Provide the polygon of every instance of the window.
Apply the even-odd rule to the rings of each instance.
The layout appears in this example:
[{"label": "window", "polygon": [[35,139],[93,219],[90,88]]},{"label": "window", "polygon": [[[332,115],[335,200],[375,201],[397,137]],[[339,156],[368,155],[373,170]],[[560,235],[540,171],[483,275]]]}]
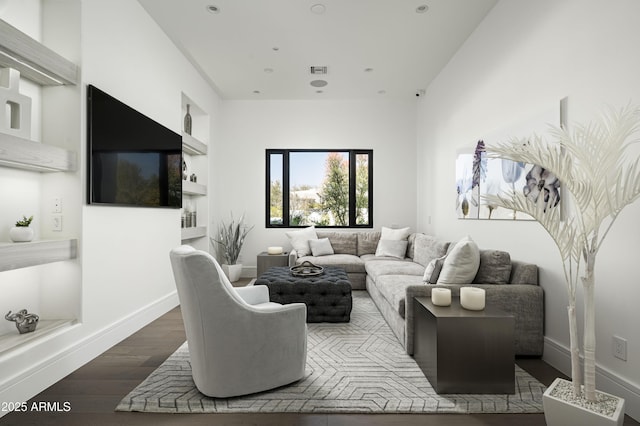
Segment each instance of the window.
[{"label": "window", "polygon": [[270,149],[266,151],[266,227],[304,227],[313,225],[317,227],[360,227],[371,228],[373,224],[372,174],[373,160],[373,150],[291,150]]}]

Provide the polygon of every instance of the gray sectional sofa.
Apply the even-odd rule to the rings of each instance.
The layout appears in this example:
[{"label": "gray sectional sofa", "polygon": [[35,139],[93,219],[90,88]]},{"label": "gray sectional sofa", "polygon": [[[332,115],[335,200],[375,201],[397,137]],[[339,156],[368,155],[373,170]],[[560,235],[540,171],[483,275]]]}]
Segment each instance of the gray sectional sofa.
[{"label": "gray sectional sofa", "polygon": [[[289,266],[308,261],[320,266],[338,266],[346,269],[354,290],[366,290],[399,340],[404,346],[408,354],[413,355],[413,298],[419,296],[430,296],[433,285],[424,283],[424,273],[427,266],[432,260],[444,256],[451,245],[426,234],[414,233],[409,235],[406,252],[403,258],[375,255],[381,235],[379,231],[328,231],[316,230],[319,240],[327,237],[335,254],[316,256],[310,255],[300,257],[295,249],[289,253]],[[515,316],[515,351],[517,355],[543,355],[544,298],[543,290],[538,284],[538,269],[536,265],[510,259],[509,254],[503,251],[480,249],[480,264],[475,278],[470,285],[486,289],[486,303],[496,306]],[[458,296],[462,284],[437,284],[452,289],[452,296]]]}]

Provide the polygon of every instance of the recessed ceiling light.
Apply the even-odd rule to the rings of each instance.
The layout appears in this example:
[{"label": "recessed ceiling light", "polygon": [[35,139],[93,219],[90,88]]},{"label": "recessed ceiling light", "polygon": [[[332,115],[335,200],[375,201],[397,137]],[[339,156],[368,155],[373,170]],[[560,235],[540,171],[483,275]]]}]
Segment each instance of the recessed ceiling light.
[{"label": "recessed ceiling light", "polygon": [[214,5],[207,5],[206,8],[207,11],[213,14],[217,14],[220,12],[220,8],[218,6]]},{"label": "recessed ceiling light", "polygon": [[421,5],[416,8],[416,13],[426,13],[428,11],[429,7],[426,5]]},{"label": "recessed ceiling light", "polygon": [[328,83],[327,81],[323,80],[314,80],[310,82],[310,85],[314,87],[325,87]]},{"label": "recessed ceiling light", "polygon": [[382,95],[385,94],[386,94],[386,90],[379,90],[377,93]]},{"label": "recessed ceiling light", "polygon": [[321,94],[325,92],[322,90],[317,90],[316,93]]},{"label": "recessed ceiling light", "polygon": [[253,93],[255,94],[259,94],[262,93],[258,90],[254,90]]},{"label": "recessed ceiling light", "polygon": [[274,69],[273,71],[273,68],[267,68],[269,67],[265,68],[264,67],[264,72],[270,74],[268,73],[273,73]]},{"label": "recessed ceiling light", "polygon": [[313,4],[310,9],[312,13],[319,15],[324,14],[326,10],[326,9],[325,5],[321,4]]},{"label": "recessed ceiling light", "polygon": [[278,50],[279,52],[280,48],[276,46],[272,47],[272,50],[277,52]]},{"label": "recessed ceiling light", "polygon": [[367,67],[369,68],[365,68],[364,71],[365,72],[370,73],[368,72],[373,72],[374,70],[373,68]]}]

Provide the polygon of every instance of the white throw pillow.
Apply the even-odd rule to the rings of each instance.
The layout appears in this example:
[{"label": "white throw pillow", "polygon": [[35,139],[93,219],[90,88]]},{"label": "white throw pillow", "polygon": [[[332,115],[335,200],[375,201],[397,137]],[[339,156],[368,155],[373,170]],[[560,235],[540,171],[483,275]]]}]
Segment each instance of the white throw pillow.
[{"label": "white throw pillow", "polygon": [[410,228],[408,227],[398,229],[394,229],[385,227],[381,227],[381,235],[380,240],[406,240],[410,234]]},{"label": "white throw pillow", "polygon": [[440,274],[445,260],[446,259],[446,255],[441,257],[433,259],[429,263],[426,267],[423,277],[423,281],[428,284],[437,284],[438,280]]},{"label": "white throw pillow", "polygon": [[437,281],[438,284],[468,284],[472,282],[476,275],[480,264],[480,258],[479,249],[476,243],[469,237],[465,237],[456,243],[451,252],[447,255]]},{"label": "white throw pillow", "polygon": [[314,225],[310,227],[301,230],[293,231],[286,232],[286,236],[288,237],[293,248],[297,253],[298,257],[309,256],[311,252],[309,244],[309,240],[316,240],[317,236]]},{"label": "white throw pillow", "polygon": [[407,249],[408,241],[404,240],[383,240],[381,239],[378,244],[375,256],[386,256],[404,259]]},{"label": "white throw pillow", "polygon": [[323,238],[319,239],[313,239],[309,240],[309,245],[313,256],[318,256],[333,255],[334,251],[330,242],[329,238]]}]

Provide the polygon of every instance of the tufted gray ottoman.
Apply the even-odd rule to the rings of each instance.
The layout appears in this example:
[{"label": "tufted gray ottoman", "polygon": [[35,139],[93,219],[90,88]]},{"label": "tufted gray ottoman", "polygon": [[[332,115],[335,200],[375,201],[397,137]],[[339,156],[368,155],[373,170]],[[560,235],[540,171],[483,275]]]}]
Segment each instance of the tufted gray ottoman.
[{"label": "tufted gray ottoman", "polygon": [[255,281],[255,285],[266,285],[269,289],[270,301],[285,304],[297,302],[304,302],[307,306],[307,322],[349,322],[352,308],[351,284],[344,269],[335,267],[324,267],[324,274],[314,277],[297,277],[292,275],[288,267],[271,267]]}]

